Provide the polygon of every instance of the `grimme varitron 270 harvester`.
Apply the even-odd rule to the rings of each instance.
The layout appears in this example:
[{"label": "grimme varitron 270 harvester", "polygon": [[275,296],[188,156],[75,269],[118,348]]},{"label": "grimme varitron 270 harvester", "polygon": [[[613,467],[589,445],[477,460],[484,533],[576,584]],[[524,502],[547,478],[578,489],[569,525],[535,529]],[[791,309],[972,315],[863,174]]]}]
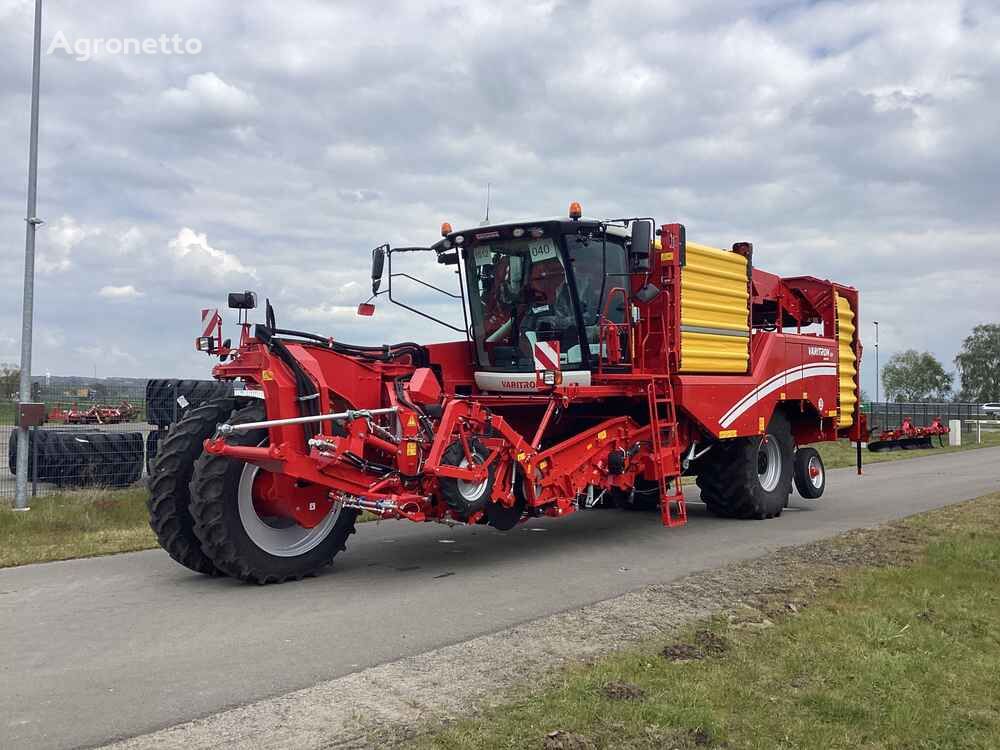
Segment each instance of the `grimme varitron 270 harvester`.
[{"label": "grimme varitron 270 harvester", "polygon": [[[326,336],[279,328],[269,303],[265,323],[251,328],[245,312],[256,304],[253,293],[230,294],[230,306],[241,309],[242,338],[235,348],[215,333],[199,338],[197,347],[222,358],[212,373],[217,379],[242,381],[233,395],[190,410],[163,442],[151,476],[151,523],[162,544],[177,561],[195,570],[267,584],[314,574],[343,549],[361,511],[386,519],[487,525],[506,531],[525,519],[613,507],[658,509],[665,526],[683,526],[687,516],[681,476],[693,473],[709,511],[732,518],[766,519],[781,515],[794,481],[801,495],[815,499],[823,493],[826,476],[818,453],[806,444],[842,438],[866,440],[866,425],[859,408],[858,291],[848,286],[807,276],[784,278],[753,268],[752,245],[738,242],[728,251],[688,242],[682,224],[656,225],[652,219],[590,220],[573,204],[567,218],[504,223],[457,231],[444,224],[440,241],[428,248],[377,248],[373,253],[373,294],[392,294],[392,255],[422,249],[456,271],[464,320],[462,340],[436,344],[348,345]],[[374,306],[365,302],[358,313],[371,315]]]}]

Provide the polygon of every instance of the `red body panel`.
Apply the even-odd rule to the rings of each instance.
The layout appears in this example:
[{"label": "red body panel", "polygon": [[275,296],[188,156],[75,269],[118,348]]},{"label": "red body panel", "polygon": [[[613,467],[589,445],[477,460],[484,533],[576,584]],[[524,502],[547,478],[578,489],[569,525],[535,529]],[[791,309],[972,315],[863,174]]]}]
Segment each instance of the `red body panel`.
[{"label": "red body panel", "polygon": [[834,419],[820,416],[837,403],[838,383],[836,360],[837,342],[832,339],[808,335],[761,333],[753,339],[752,371],[746,375],[678,375],[676,391],[678,404],[681,410],[697,422],[700,428],[712,436],[726,438],[763,433],[778,404],[789,404],[818,424],[817,432],[811,435],[804,431],[799,438],[800,443],[814,442],[821,439],[836,439]]}]

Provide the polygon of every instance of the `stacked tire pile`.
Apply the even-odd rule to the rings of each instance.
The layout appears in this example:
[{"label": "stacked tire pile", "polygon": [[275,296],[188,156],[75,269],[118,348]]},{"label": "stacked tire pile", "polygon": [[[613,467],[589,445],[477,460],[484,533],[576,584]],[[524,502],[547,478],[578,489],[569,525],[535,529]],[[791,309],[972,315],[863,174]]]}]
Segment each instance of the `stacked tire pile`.
[{"label": "stacked tire pile", "polygon": [[233,384],[211,380],[155,379],[147,381],[146,394],[147,422],[159,428],[150,432],[146,439],[146,467],[149,474],[151,462],[157,455],[162,432],[166,432],[169,426],[180,420],[188,410],[214,399],[230,396],[233,392]]},{"label": "stacked tire pile", "polygon": [[[143,436],[141,432],[104,432],[33,429],[29,434],[28,478],[62,487],[107,486],[124,487],[137,482],[141,476],[143,461]],[[17,450],[17,432],[9,440],[9,467],[12,474],[16,474]]]}]

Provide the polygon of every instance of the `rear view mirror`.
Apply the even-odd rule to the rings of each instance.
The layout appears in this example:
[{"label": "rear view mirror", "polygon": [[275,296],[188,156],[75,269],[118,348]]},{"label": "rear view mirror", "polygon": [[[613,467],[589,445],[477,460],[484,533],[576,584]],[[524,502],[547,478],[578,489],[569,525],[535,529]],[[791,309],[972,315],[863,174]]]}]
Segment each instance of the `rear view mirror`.
[{"label": "rear view mirror", "polygon": [[389,245],[383,245],[372,250],[372,269],[371,273],[372,283],[372,293],[377,294],[380,287],[381,281],[383,275],[385,262],[385,255]]},{"label": "rear view mirror", "polygon": [[358,305],[357,313],[359,316],[363,316],[370,317],[374,315],[375,311],[375,305],[370,303],[362,303]]},{"label": "rear view mirror", "polygon": [[254,292],[248,290],[241,293],[229,293],[228,298],[228,307],[231,309],[239,309],[246,310],[255,309],[257,305],[257,298]]},{"label": "rear view mirror", "polygon": [[652,244],[652,224],[644,220],[637,220],[632,223],[631,234],[630,263],[632,271],[648,271],[650,267],[650,255]]}]

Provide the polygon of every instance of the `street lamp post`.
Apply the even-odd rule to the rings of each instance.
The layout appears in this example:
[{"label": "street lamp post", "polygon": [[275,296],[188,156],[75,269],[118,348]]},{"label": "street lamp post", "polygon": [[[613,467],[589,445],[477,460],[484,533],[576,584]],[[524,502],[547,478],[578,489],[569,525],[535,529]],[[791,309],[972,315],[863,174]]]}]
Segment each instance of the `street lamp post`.
[{"label": "street lamp post", "polygon": [[[31,370],[35,244],[35,239],[38,225],[42,223],[36,216],[40,76],[42,0],[35,0],[32,92],[30,122],[28,189],[27,202],[24,283],[22,317],[22,327],[19,396],[19,404],[31,401]],[[15,510],[27,510],[29,439],[28,427],[19,419],[17,443]]]}]

